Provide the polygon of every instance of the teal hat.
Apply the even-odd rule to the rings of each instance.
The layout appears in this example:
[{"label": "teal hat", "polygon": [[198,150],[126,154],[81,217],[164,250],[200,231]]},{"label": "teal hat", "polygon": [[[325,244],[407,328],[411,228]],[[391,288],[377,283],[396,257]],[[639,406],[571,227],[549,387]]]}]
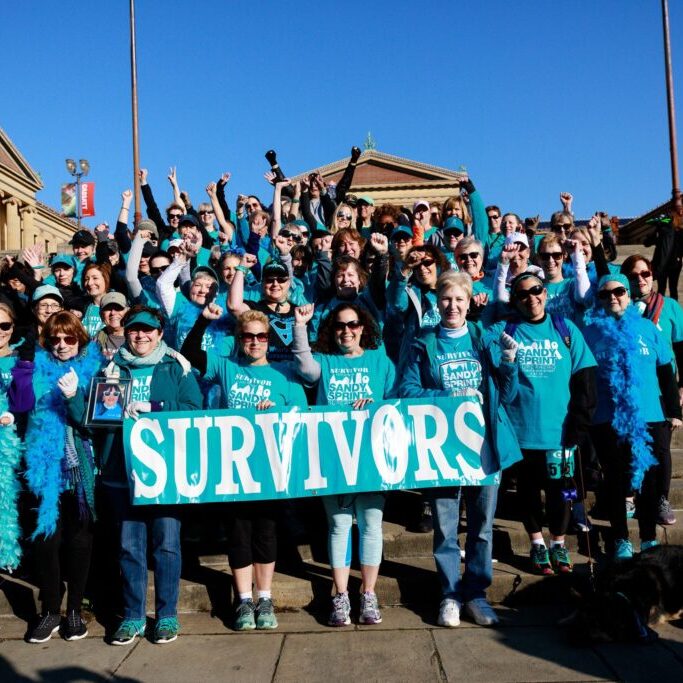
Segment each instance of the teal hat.
[{"label": "teal hat", "polygon": [[64,265],[70,268],[76,269],[79,263],[78,259],[70,254],[56,254],[52,259],[50,263],[50,267],[53,268],[58,264]]},{"label": "teal hat", "polygon": [[146,310],[142,310],[135,313],[129,317],[124,326],[124,329],[128,329],[135,325],[145,325],[157,329],[162,329],[162,324],[158,317]]},{"label": "teal hat", "polygon": [[360,203],[364,203],[370,206],[374,206],[375,204],[374,199],[371,197],[367,195],[362,195],[357,198],[357,201],[360,205]]},{"label": "teal hat", "polygon": [[324,224],[317,222],[315,229],[313,233],[313,237],[319,237],[332,234],[329,230]]},{"label": "teal hat", "polygon": [[617,282],[621,284],[630,292],[630,284],[628,278],[624,274],[618,273],[610,273],[601,277],[598,283],[598,290],[600,290],[609,282]]},{"label": "teal hat", "polygon": [[205,274],[211,277],[217,282],[220,280],[214,270],[210,267],[205,265],[200,265],[193,270],[191,274],[191,279],[194,280],[197,275]]},{"label": "teal hat", "polygon": [[454,216],[450,216],[446,221],[443,228],[443,233],[450,232],[455,232],[457,231],[464,235],[465,230],[465,226],[460,218]]},{"label": "teal hat", "polygon": [[407,237],[412,239],[413,235],[411,228],[405,225],[398,225],[393,231],[391,235],[391,239],[394,240],[398,238],[403,235],[407,236]]}]

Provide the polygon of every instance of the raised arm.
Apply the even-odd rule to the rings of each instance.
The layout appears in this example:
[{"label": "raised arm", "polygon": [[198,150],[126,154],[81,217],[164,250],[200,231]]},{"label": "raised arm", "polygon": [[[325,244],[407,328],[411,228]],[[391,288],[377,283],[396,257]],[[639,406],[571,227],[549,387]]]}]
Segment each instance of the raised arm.
[{"label": "raised arm", "polygon": [[221,232],[226,235],[228,243],[232,241],[234,234],[233,226],[228,222],[223,211],[223,208],[218,198],[218,189],[216,183],[209,183],[206,188],[207,193],[210,199]]},{"label": "raised arm", "polygon": [[354,146],[351,150],[351,157],[342,177],[337,185],[336,196],[337,203],[342,203],[345,199],[346,195],[350,189],[358,160],[361,155],[361,151],[360,148]]},{"label": "raised arm", "polygon": [[307,326],[313,316],[314,308],[312,304],[302,306],[294,309],[295,323],[293,337],[292,350],[296,371],[306,384],[312,385],[319,381],[321,374],[321,366],[314,358],[311,352],[308,337],[308,330]]},{"label": "raised arm", "polygon": [[183,208],[183,212],[187,214],[187,207],[181,196],[177,180],[177,173],[175,165],[174,167],[170,167],[169,171],[168,178],[173,190],[174,200],[179,206]]},{"label": "raised arm", "polygon": [[186,261],[184,254],[178,254],[166,270],[160,274],[156,282],[156,288],[157,296],[165,313],[169,318],[172,314],[174,309],[176,298],[176,291],[174,285],[176,279],[185,265]]},{"label": "raised arm", "polygon": [[282,188],[290,184],[289,178],[275,182],[274,187],[273,200],[273,204],[272,208],[273,212],[273,218],[271,226],[271,237],[274,239],[279,233],[282,226],[281,213],[281,204]]},{"label": "raised arm", "polygon": [[237,268],[229,291],[228,300],[228,309],[235,317],[248,310],[249,306],[244,302],[244,285],[245,277],[250,268],[254,266],[257,260],[253,254],[245,253],[242,257],[240,264]]},{"label": "raised arm", "polygon": [[137,299],[142,293],[142,287],[140,282],[138,273],[144,245],[146,241],[141,235],[137,234],[133,240],[126,265],[126,280],[130,294],[133,299]]}]

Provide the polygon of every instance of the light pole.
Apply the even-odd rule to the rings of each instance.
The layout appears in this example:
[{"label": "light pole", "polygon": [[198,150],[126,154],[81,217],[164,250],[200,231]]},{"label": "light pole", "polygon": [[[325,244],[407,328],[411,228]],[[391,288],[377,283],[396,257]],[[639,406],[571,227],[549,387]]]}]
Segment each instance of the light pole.
[{"label": "light pole", "polygon": [[81,193],[80,191],[81,177],[87,175],[90,169],[88,160],[84,159],[80,159],[77,167],[75,160],[71,159],[67,159],[65,160],[67,171],[76,178],[76,206],[78,227],[79,231],[81,227]]}]

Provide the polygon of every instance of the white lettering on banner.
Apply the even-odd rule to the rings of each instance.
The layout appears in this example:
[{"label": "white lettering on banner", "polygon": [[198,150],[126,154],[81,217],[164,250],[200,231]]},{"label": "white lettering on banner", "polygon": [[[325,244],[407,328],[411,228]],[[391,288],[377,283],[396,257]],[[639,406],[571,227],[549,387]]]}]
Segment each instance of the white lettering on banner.
[{"label": "white lettering on banner", "polygon": [[[453,470],[448,464],[442,448],[448,437],[448,422],[445,414],[438,407],[427,405],[411,405],[406,409],[413,420],[416,450],[419,466],[415,474],[416,481],[432,481],[438,479],[438,473],[430,464],[430,454],[442,474]],[[433,436],[427,437],[426,422],[427,417],[432,417],[436,428]]]},{"label": "white lettering on banner", "polygon": [[[491,455],[483,435],[469,427],[465,421],[465,415],[470,414],[475,416],[481,428],[485,425],[485,421],[480,403],[464,402],[459,405],[454,414],[454,426],[463,444],[471,450],[481,454],[481,460],[490,459]],[[487,477],[482,466],[475,468],[468,464],[462,454],[458,453],[455,458],[464,476],[468,481],[477,482]]]},{"label": "white lettering on banner", "polygon": [[[190,498],[198,498],[203,492],[207,484],[208,470],[208,447],[207,434],[208,428],[212,426],[214,420],[210,417],[199,417],[192,420],[188,418],[172,419],[168,421],[168,426],[174,435],[174,472],[176,487],[178,494]],[[192,482],[188,481],[187,464],[187,442],[186,438],[187,432],[190,428],[192,422],[193,427],[199,431],[199,473],[193,472],[189,478]]]},{"label": "white lettering on banner", "polygon": [[[221,451],[221,480],[215,490],[216,495],[240,493],[238,485],[234,480],[233,464],[237,471],[244,493],[260,493],[262,485],[254,480],[247,461],[248,457],[253,453],[255,442],[255,434],[252,424],[247,418],[239,416],[220,416],[215,418],[214,425],[220,429]],[[241,430],[242,438],[242,444],[240,448],[234,448],[233,429]]]},{"label": "white lettering on banner", "polygon": [[320,423],[324,421],[324,415],[316,413],[305,413],[301,415],[301,422],[307,427],[307,442],[308,458],[309,476],[304,482],[304,488],[308,490],[323,489],[327,487],[327,478],[322,476],[320,465],[320,456],[318,440],[318,427]]},{"label": "white lettering on banner", "polygon": [[350,449],[343,424],[349,419],[349,413],[332,412],[324,414],[325,422],[330,425],[344,475],[348,485],[355,485],[357,481],[360,452],[364,427],[369,416],[369,410],[351,412],[350,416],[355,425],[352,447]]},{"label": "white lettering on banner", "polygon": [[384,404],[375,412],[371,425],[371,445],[373,457],[377,469],[385,484],[397,484],[405,478],[408,462],[410,435],[399,412],[394,405]]},{"label": "white lettering on banner", "polygon": [[[301,415],[297,412],[290,412],[282,415],[274,413],[260,413],[255,417],[255,421],[262,433],[276,492],[283,492],[288,490],[292,463],[294,438],[299,428]],[[275,424],[279,424],[279,439],[275,439]]]},{"label": "white lettering on banner", "polygon": [[167,471],[165,462],[162,455],[142,440],[141,435],[142,431],[150,431],[159,445],[164,441],[164,435],[158,420],[147,418],[140,418],[134,423],[130,439],[132,451],[137,459],[154,473],[155,479],[154,484],[147,484],[138,477],[137,473],[133,471],[134,485],[134,498],[155,498],[162,495],[167,481]]}]

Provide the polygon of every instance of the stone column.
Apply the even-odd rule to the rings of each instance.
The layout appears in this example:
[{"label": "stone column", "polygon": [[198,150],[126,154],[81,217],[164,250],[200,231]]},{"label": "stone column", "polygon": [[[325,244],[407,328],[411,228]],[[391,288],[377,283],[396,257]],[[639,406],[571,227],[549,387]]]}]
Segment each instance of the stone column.
[{"label": "stone column", "polygon": [[18,250],[21,248],[20,241],[20,223],[19,210],[20,202],[16,197],[9,196],[1,200],[5,206],[6,216],[6,242],[4,246],[5,250]]},{"label": "stone column", "polygon": [[36,241],[35,217],[37,212],[35,208],[31,206],[24,206],[19,211],[21,221],[22,249],[33,245]]}]

